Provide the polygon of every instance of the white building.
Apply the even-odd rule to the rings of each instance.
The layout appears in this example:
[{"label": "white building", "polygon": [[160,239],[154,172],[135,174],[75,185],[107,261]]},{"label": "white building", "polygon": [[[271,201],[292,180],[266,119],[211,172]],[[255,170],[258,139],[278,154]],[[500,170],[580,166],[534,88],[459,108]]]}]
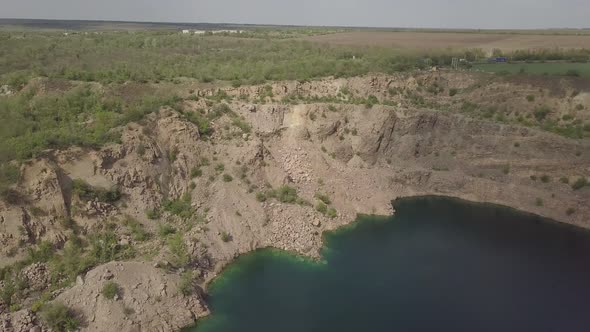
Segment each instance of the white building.
[{"label": "white building", "polygon": [[188,30],[182,30],[182,33],[184,34],[188,34],[191,32]]}]

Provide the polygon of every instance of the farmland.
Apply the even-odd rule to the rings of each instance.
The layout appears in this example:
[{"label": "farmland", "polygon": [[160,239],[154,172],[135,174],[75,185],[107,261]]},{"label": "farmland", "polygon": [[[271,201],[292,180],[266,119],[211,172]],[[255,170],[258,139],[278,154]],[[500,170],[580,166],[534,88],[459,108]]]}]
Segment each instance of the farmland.
[{"label": "farmland", "polygon": [[365,31],[352,31],[350,32],[338,33],[327,35],[320,35],[305,37],[305,40],[332,45],[347,46],[374,46],[387,47],[406,50],[464,49],[481,49],[488,51],[495,49],[500,49],[507,52],[522,49],[559,48],[590,48],[590,35],[549,35],[521,33],[500,33],[436,32],[413,32]]},{"label": "farmland", "polygon": [[473,66],[472,70],[504,74],[519,74],[542,75],[556,75],[565,76],[586,77],[590,77],[590,63],[515,63],[503,64],[497,63],[499,64],[477,64]]}]

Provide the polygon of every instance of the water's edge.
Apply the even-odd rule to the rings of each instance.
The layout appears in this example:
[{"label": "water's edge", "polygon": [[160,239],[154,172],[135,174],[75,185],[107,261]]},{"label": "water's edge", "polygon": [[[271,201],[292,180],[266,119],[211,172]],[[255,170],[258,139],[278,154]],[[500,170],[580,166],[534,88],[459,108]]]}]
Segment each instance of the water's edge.
[{"label": "water's edge", "polygon": [[[238,263],[249,256],[254,256],[261,253],[283,257],[285,259],[302,261],[308,264],[321,266],[325,263],[324,258],[329,247],[330,238],[346,232],[352,231],[360,225],[366,222],[388,222],[398,214],[398,207],[409,201],[422,199],[426,200],[433,199],[445,199],[457,203],[470,206],[482,206],[495,209],[499,209],[508,213],[528,218],[534,218],[536,222],[585,233],[590,234],[590,229],[552,219],[541,215],[500,204],[486,202],[474,201],[452,196],[438,195],[417,195],[415,196],[406,196],[397,198],[391,201],[394,211],[394,215],[380,215],[358,214],[355,219],[344,225],[332,230],[323,231],[321,236],[322,240],[322,245],[320,249],[320,254],[318,258],[311,257],[295,252],[281,249],[270,246],[257,248],[251,251],[239,255],[223,264],[218,273],[204,282],[202,287],[207,294],[211,288],[215,288],[217,284],[223,284],[225,280],[230,278],[228,275]],[[193,324],[182,329],[182,331],[188,331],[195,328],[205,320],[210,319],[214,313],[210,311],[209,315],[201,317]]]}]

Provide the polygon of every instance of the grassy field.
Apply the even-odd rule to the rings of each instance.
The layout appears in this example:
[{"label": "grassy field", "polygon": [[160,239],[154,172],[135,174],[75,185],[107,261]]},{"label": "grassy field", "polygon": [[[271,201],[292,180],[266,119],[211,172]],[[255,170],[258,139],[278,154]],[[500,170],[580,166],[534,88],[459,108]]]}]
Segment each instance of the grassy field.
[{"label": "grassy field", "polygon": [[142,82],[172,81],[181,77],[195,78],[205,82],[220,80],[248,83],[262,83],[268,80],[306,80],[328,76],[343,77],[361,75],[371,72],[390,73],[415,68],[422,56],[433,58],[433,64],[448,64],[453,56],[467,57],[466,51],[444,51],[416,54],[406,54],[395,49],[379,47],[347,47],[327,46],[300,40],[256,37],[250,34],[248,38],[184,35],[178,32],[162,31],[142,32],[111,32],[74,34],[66,36],[61,33],[39,32],[0,32],[0,84],[7,84],[17,88],[33,77],[45,77],[106,83],[131,81]]},{"label": "grassy field", "polygon": [[518,74],[545,75],[557,75],[583,77],[590,77],[590,63],[512,63],[510,64],[482,64],[474,65],[472,69],[478,71],[490,72],[502,74]]}]

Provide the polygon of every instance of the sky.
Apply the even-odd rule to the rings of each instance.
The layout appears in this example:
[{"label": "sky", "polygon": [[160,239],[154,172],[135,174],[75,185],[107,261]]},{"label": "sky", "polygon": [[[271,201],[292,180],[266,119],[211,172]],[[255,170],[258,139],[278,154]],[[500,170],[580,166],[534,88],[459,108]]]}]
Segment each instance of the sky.
[{"label": "sky", "polygon": [[518,29],[549,28],[590,28],[590,0],[322,0],[91,0],[0,0],[0,18],[76,19],[83,20],[120,20],[124,21],[238,23],[294,25],[440,28]]}]

